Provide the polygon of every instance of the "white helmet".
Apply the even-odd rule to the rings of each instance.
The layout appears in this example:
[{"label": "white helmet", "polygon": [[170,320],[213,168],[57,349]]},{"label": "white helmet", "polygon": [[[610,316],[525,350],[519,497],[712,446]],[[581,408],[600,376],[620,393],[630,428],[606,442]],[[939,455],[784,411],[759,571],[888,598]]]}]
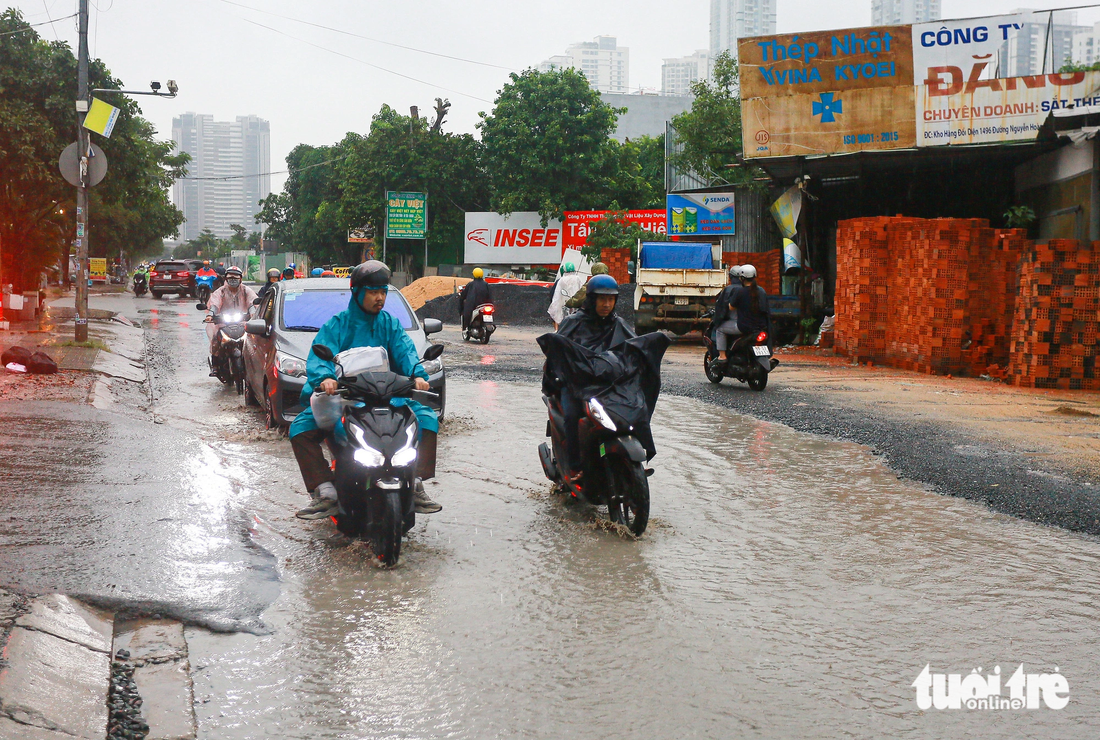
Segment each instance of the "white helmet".
[{"label": "white helmet", "polygon": [[741,272],[742,269],[740,265],[732,265],[729,270],[729,276],[732,278],[740,278],[742,273]]},{"label": "white helmet", "polygon": [[745,265],[741,267],[740,277],[744,279],[755,279],[757,276],[757,271],[755,267],[751,265]]}]

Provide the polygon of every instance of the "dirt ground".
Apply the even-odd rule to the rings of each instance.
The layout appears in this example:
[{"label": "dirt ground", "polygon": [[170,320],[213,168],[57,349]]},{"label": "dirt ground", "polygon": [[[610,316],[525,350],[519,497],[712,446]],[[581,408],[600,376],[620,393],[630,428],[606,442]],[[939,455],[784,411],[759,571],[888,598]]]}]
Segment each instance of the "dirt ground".
[{"label": "dirt ground", "polygon": [[462,278],[438,276],[430,276],[418,279],[401,290],[402,294],[409,302],[414,310],[418,309],[429,300],[454,293],[464,285],[470,282],[470,278]]}]

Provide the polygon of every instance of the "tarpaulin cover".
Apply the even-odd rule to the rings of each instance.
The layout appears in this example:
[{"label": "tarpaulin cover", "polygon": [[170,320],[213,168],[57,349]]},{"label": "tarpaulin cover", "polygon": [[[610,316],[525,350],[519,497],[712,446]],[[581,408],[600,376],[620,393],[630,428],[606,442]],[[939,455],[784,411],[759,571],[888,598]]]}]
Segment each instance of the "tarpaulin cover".
[{"label": "tarpaulin cover", "polygon": [[713,269],[711,247],[710,243],[699,243],[665,242],[663,243],[643,243],[641,249],[641,268],[660,269]]}]

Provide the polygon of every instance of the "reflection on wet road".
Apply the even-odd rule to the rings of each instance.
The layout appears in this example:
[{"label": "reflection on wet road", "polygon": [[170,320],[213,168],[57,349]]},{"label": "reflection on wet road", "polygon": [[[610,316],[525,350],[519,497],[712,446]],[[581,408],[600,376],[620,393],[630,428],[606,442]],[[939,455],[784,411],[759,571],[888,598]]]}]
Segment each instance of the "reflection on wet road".
[{"label": "reflection on wet road", "polygon": [[[349,545],[328,522],[305,523],[292,517],[305,498],[287,442],[254,432],[261,419],[205,373],[202,325],[184,329],[169,315],[193,308],[161,301],[159,325],[149,343],[169,356],[154,383],[186,398],[158,397],[158,410],[174,428],[189,426],[209,442],[210,469],[241,483],[227,490],[211,480],[207,512],[248,523],[250,541],[276,559],[280,594],[262,616],[269,634],[214,634],[199,628],[188,629],[201,738],[359,738],[1008,737],[1082,738],[1100,723],[1095,593],[1100,585],[1100,541],[998,515],[964,501],[931,494],[901,481],[863,448],[798,433],[685,399],[663,398],[657,409],[652,524],[643,539],[633,542],[594,525],[592,511],[568,506],[550,493],[535,452],[545,427],[537,383],[490,380],[492,368],[451,375],[435,497],[445,511],[419,520],[397,569],[379,570],[361,545]],[[1062,711],[918,711],[911,684],[927,663],[933,672],[1012,671],[1022,662],[1029,672],[1060,670],[1070,683],[1071,703]],[[216,525],[196,517],[186,543]],[[237,570],[237,578],[264,580],[265,574]]]}]

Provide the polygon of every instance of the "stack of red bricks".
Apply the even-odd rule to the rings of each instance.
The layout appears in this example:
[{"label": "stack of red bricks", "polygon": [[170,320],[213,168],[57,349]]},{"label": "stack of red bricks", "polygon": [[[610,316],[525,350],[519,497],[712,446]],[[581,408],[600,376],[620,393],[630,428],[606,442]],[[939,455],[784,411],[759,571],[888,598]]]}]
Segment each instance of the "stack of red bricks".
[{"label": "stack of red bricks", "polygon": [[627,248],[620,249],[605,249],[601,250],[601,254],[600,261],[607,265],[609,269],[609,273],[619,284],[625,284],[630,282],[628,267],[628,263],[631,257],[631,250]]},{"label": "stack of red bricks", "polygon": [[969,305],[971,314],[969,332],[965,337],[962,355],[962,369],[964,373],[975,376],[989,373],[1003,378],[1010,356],[1010,336],[1013,324],[1018,286],[1017,271],[1022,250],[1030,245],[1024,229],[1010,230],[995,230],[992,239],[982,238],[972,253],[970,264],[971,299]]},{"label": "stack of red bricks", "polygon": [[1100,390],[1096,364],[1098,326],[1100,322],[1100,242],[1092,244],[1070,240],[1052,240],[1047,244],[1038,244],[1024,252],[1020,263],[1018,296],[1012,332],[1011,353],[1008,376],[1013,385],[1041,388]]},{"label": "stack of red bricks", "polygon": [[863,218],[839,222],[837,239],[837,278],[834,302],[836,320],[835,347],[838,353],[850,356],[861,362],[884,360],[886,355],[888,252],[888,229],[894,218]]},{"label": "stack of red bricks", "polygon": [[727,268],[734,265],[753,265],[757,270],[757,284],[765,289],[766,293],[770,295],[779,295],[781,291],[781,279],[782,253],[780,249],[775,249],[764,252],[724,252],[722,256],[722,265]]}]

